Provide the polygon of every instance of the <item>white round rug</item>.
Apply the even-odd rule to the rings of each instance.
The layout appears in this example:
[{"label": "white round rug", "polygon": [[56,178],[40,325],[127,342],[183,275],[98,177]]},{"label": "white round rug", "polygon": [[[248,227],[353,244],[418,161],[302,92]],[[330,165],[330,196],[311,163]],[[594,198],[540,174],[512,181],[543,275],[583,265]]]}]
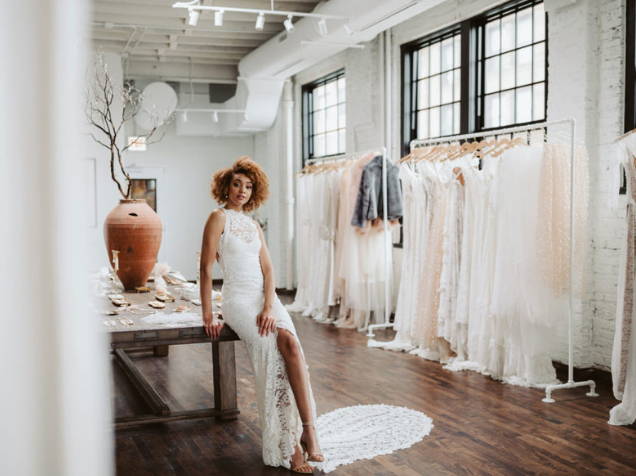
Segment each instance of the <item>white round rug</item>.
[{"label": "white round rug", "polygon": [[408,448],[428,435],[433,428],[432,419],[421,412],[402,407],[381,404],[344,407],[322,415],[317,420],[316,424],[320,445],[326,461],[321,463],[310,463],[326,473],[339,466],[349,464],[355,461],[392,453],[400,449]]}]

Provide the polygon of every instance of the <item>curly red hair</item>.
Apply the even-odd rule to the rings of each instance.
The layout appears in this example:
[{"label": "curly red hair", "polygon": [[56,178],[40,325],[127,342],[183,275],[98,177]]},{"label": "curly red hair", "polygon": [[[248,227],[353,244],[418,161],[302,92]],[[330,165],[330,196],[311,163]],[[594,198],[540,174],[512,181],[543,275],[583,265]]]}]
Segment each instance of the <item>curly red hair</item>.
[{"label": "curly red hair", "polygon": [[219,204],[224,205],[227,201],[227,197],[232,179],[234,174],[242,174],[248,177],[252,183],[252,193],[248,202],[243,206],[243,210],[248,212],[254,210],[262,205],[269,195],[269,181],[267,176],[263,169],[254,161],[249,156],[240,156],[231,167],[221,169],[214,173],[211,185],[211,192],[213,197]]}]

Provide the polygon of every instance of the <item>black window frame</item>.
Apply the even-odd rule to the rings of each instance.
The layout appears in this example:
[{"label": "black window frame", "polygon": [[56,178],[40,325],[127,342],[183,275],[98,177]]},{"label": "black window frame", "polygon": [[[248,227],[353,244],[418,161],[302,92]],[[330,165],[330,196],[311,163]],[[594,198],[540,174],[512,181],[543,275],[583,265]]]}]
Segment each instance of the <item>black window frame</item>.
[{"label": "black window frame", "polygon": [[[314,158],[313,127],[313,92],[316,88],[331,82],[337,81],[341,78],[346,78],[345,71],[345,67],[319,78],[309,83],[304,84],[301,89],[302,103],[301,111],[302,117],[302,162],[303,168],[307,161]],[[335,154],[324,155],[318,157],[323,158],[341,155],[345,152],[339,152]],[[345,115],[346,113],[346,98],[345,100]]]},{"label": "black window frame", "polygon": [[[624,111],[624,133],[628,132],[636,128],[636,0],[626,0],[625,17],[625,72],[624,83],[625,91],[624,96],[625,100]],[[619,190],[619,194],[624,195],[627,193],[626,180],[626,175],[623,168],[621,176],[621,182]]]},{"label": "black window frame", "polygon": [[[515,122],[486,128],[484,124],[485,95],[485,65],[486,61],[485,44],[485,30],[486,24],[494,20],[542,3],[545,4],[545,0],[516,0],[498,6],[479,16],[474,19],[474,25],[477,30],[476,35],[478,39],[477,54],[474,59],[477,70],[477,87],[475,96],[476,106],[475,131],[489,131],[507,127],[513,127],[529,125],[547,121],[548,75],[548,30],[547,11],[544,15],[545,48],[544,55],[544,77],[543,81],[544,87],[544,116],[540,119],[523,122]],[[522,47],[516,47],[506,52],[506,54],[536,44],[533,42]],[[506,90],[515,90],[520,87],[515,86]],[[534,15],[533,17],[533,31],[534,29]],[[530,86],[536,84],[531,82]]]},{"label": "black window frame", "polygon": [[400,138],[402,155],[406,155],[409,151],[410,140],[417,139],[417,88],[415,87],[417,79],[417,67],[416,52],[422,47],[440,40],[440,39],[460,32],[461,49],[460,70],[460,123],[459,134],[493,130],[505,127],[520,126],[543,122],[547,119],[549,37],[548,32],[548,14],[545,12],[545,21],[544,118],[522,123],[513,123],[490,128],[483,127],[483,108],[485,100],[485,91],[484,77],[485,61],[480,61],[485,55],[485,25],[489,20],[545,2],[544,0],[513,0],[497,6],[485,12],[412,41],[401,45],[401,113]]}]

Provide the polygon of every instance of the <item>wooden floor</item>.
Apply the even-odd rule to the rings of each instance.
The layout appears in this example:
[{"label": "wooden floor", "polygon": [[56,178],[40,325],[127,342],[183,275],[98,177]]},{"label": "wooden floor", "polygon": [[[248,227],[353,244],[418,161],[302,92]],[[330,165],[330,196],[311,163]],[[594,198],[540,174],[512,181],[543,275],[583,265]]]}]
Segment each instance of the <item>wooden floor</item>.
[{"label": "wooden floor", "polygon": [[[443,370],[439,364],[406,354],[367,348],[364,334],[320,324],[296,315],[294,320],[308,359],[319,414],[344,406],[372,403],[383,403],[404,406],[424,412],[433,419],[434,428],[430,435],[409,449],[342,467],[331,473],[335,475],[460,475],[582,474],[636,475],[636,426],[614,427],[607,424],[609,409],[617,403],[611,396],[611,384],[606,373],[582,371],[576,379],[596,378],[601,396],[597,398],[584,397],[585,390],[555,391],[557,403],[543,404],[541,391],[505,385],[473,372],[456,373]],[[211,420],[195,420],[123,430],[116,433],[116,474],[137,476],[188,475],[276,475],[291,474],[283,469],[263,467],[252,376],[245,350],[240,342],[237,346],[237,357],[240,417],[232,423],[215,423]],[[151,379],[173,409],[204,408],[212,404],[210,345],[205,344],[172,347],[168,358],[142,356],[135,358],[139,366]],[[144,409],[117,366],[113,365],[115,411],[119,417]]]}]

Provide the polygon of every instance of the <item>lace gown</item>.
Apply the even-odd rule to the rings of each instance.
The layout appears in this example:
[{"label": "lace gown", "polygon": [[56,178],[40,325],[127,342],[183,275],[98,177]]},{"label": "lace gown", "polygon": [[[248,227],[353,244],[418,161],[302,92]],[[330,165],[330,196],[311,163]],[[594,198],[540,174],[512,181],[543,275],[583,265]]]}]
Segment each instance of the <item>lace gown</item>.
[{"label": "lace gown", "polygon": [[[265,465],[289,467],[291,457],[302,433],[302,424],[287,374],[284,361],[277,347],[277,336],[273,332],[266,336],[259,336],[256,317],[262,309],[264,298],[264,281],[259,258],[261,243],[257,227],[254,221],[245,214],[224,208],[226,219],[224,230],[218,247],[219,261],[224,277],[222,292],[223,298],[223,319],[239,336],[247,348],[255,375],[257,402],[260,425],[262,432],[263,458]],[[277,327],[289,331],[297,338],[296,330],[290,316],[276,296],[272,308],[272,314],[277,320]],[[315,404],[310,386],[309,393],[313,414],[315,419]]]}]

